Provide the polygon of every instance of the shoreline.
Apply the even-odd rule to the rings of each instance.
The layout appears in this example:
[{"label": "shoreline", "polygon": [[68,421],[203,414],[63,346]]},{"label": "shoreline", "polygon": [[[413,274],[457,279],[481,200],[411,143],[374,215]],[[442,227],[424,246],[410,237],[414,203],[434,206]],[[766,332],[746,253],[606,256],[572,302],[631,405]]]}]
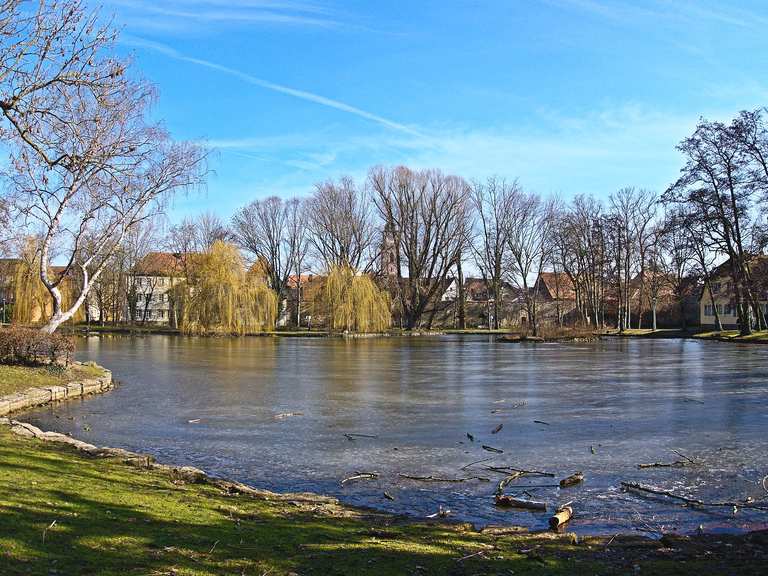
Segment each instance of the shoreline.
[{"label": "shoreline", "polygon": [[[522,337],[515,330],[464,329],[447,328],[443,329],[406,331],[394,329],[386,332],[376,333],[335,333],[319,330],[277,330],[266,332],[237,335],[204,334],[196,335],[182,334],[178,329],[158,326],[96,326],[86,327],[81,325],[73,327],[65,327],[68,333],[82,337],[109,335],[144,336],[157,335],[214,338],[238,338],[242,337],[257,338],[331,338],[352,340],[400,337],[409,338],[450,336],[485,336],[501,342],[541,342],[540,338]],[[734,331],[713,332],[701,331],[701,328],[693,329],[662,328],[660,329],[628,329],[622,332],[613,329],[600,331],[595,329],[593,336],[588,337],[582,332],[572,336],[564,335],[543,339],[548,342],[573,342],[596,341],[603,337],[645,339],[686,339],[748,344],[768,344],[768,332],[759,332],[747,337],[741,337]]]},{"label": "shoreline", "polygon": [[[453,537],[475,540],[472,545],[498,548],[508,544],[537,550],[534,565],[564,561],[568,568],[562,573],[579,574],[571,560],[582,556],[584,562],[599,562],[615,568],[616,562],[624,566],[628,557],[634,562],[663,563],[676,554],[688,561],[696,562],[703,549],[709,559],[712,554],[728,556],[730,547],[745,545],[758,548],[761,561],[768,560],[768,530],[738,534],[703,534],[695,535],[665,534],[659,539],[628,533],[617,534],[611,538],[600,536],[580,536],[567,532],[557,534],[549,530],[533,531],[515,525],[489,526],[478,530],[473,525],[447,519],[428,520],[383,512],[372,508],[342,504],[337,498],[311,493],[280,493],[259,489],[239,482],[211,476],[198,468],[157,463],[153,456],[117,448],[99,447],[57,432],[46,432],[32,425],[7,417],[0,417],[0,423],[5,424],[14,437],[24,440],[42,440],[44,449],[64,450],[75,449],[71,454],[61,453],[70,460],[109,462],[113,465],[130,467],[129,477],[138,482],[148,474],[158,475],[173,484],[213,489],[233,498],[268,503],[279,508],[310,508],[316,521],[315,513],[321,509],[320,518],[333,520],[354,518],[369,530],[395,529],[417,533],[438,530]],[[0,410],[8,406],[8,414],[69,399],[84,398],[92,394],[107,392],[113,388],[111,372],[103,367],[104,372],[101,377],[62,386],[32,388],[12,395],[14,402],[7,397],[0,398]],[[517,554],[526,565],[530,565],[531,554],[508,549],[507,554]],[[476,562],[468,562],[469,567],[487,559],[479,553]],[[662,574],[683,573],[676,570],[652,572]],[[450,559],[451,563],[462,561],[465,555]],[[692,573],[708,573],[692,567]],[[749,573],[751,563],[742,567]]]}]

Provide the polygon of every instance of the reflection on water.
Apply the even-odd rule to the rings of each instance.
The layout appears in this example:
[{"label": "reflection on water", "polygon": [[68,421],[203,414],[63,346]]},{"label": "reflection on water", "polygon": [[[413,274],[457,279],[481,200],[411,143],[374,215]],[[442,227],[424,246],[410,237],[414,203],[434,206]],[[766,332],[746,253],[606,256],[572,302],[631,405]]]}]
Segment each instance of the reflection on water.
[{"label": "reflection on water", "polygon": [[[108,395],[40,410],[30,417],[34,423],[97,443],[155,454],[161,461],[198,466],[212,473],[280,491],[314,491],[338,496],[345,501],[422,517],[447,507],[455,518],[486,524],[510,523],[544,528],[548,516],[494,508],[492,495],[501,476],[478,467],[461,470],[469,462],[495,456],[488,464],[550,471],[561,477],[583,470],[587,479],[582,487],[527,489],[534,497],[555,504],[573,500],[577,515],[570,528],[578,531],[613,533],[619,530],[692,530],[701,525],[710,530],[741,530],[767,526],[768,513],[723,510],[701,512],[620,492],[620,480],[635,480],[710,500],[764,499],[759,482],[768,471],[766,428],[768,424],[768,348],[681,340],[639,340],[611,339],[589,344],[501,344],[484,337],[341,339],[260,338],[216,339],[152,336],[140,338],[91,338],[81,344],[80,356],[110,367],[122,385]],[[425,483],[398,478],[398,473],[452,478],[479,475],[492,480],[449,484]],[[637,470],[637,463],[680,461],[674,449],[700,463],[686,468]],[[340,480],[359,471],[378,471],[379,479],[341,485]],[[550,478],[517,481],[526,485],[550,484]],[[505,451],[497,456],[482,449],[483,443]],[[344,433],[375,435],[348,440]]]}]

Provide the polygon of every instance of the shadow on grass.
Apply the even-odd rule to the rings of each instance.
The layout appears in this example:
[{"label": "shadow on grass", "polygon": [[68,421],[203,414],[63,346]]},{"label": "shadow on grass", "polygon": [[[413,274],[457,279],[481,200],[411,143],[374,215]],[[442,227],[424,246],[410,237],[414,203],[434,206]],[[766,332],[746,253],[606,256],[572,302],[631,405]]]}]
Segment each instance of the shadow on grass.
[{"label": "shadow on grass", "polygon": [[[65,449],[43,445],[36,441],[15,439],[4,432],[0,434],[0,568],[2,575],[29,574],[100,574],[291,574],[470,574],[488,570],[521,573],[558,573],[559,563],[532,561],[523,557],[498,559],[499,553],[475,533],[463,533],[446,526],[419,526],[395,523],[395,519],[380,514],[368,517],[328,504],[299,501],[263,500],[243,495],[231,496],[210,485],[179,485],[159,473],[129,467],[112,460],[84,458]],[[456,559],[482,550],[486,553],[461,561]]]}]

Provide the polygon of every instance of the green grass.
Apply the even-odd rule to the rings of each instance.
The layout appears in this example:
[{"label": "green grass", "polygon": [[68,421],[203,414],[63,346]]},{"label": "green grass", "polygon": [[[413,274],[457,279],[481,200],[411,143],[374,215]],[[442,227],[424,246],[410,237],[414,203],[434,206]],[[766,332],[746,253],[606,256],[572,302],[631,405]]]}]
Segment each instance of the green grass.
[{"label": "green grass", "polygon": [[[160,472],[131,467],[112,459],[86,457],[65,448],[12,436],[5,427],[0,427],[0,562],[4,575],[40,574],[159,575],[247,574],[251,575],[418,574],[589,574],[630,573],[634,563],[641,562],[643,574],[715,574],[725,565],[741,574],[761,574],[762,566],[752,565],[735,551],[721,564],[717,555],[679,561],[661,556],[648,559],[648,541],[635,549],[616,539],[611,548],[597,538],[578,545],[568,536],[507,535],[499,536],[477,532],[463,525],[410,523],[385,515],[357,511],[330,503],[303,501],[294,497],[256,498],[245,495],[229,495],[209,484],[183,484]],[[458,560],[482,550],[484,554]]]},{"label": "green grass", "polygon": [[703,332],[695,335],[694,338],[731,341],[740,342],[755,342],[768,343],[768,331],[758,331],[746,336],[741,336],[738,330],[726,330],[722,331],[717,331]]},{"label": "green grass", "polygon": [[75,364],[66,369],[55,367],[38,367],[32,368],[28,367],[0,365],[0,396],[22,391],[31,387],[60,385],[77,380],[89,378],[95,378],[101,376],[102,370],[95,365]]}]

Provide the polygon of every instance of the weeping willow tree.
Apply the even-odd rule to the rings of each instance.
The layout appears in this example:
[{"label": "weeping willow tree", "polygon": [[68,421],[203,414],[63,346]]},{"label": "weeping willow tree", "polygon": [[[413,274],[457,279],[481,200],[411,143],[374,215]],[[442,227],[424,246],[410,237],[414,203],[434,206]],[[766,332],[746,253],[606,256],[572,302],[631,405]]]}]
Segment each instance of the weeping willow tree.
[{"label": "weeping willow tree", "polygon": [[260,332],[273,329],[277,316],[277,297],[257,272],[247,272],[238,249],[234,245],[217,240],[208,251],[195,257],[190,267],[190,278],[178,286],[175,292],[181,319],[181,331],[190,334],[240,334]]},{"label": "weeping willow tree", "polygon": [[[47,321],[52,313],[52,302],[50,294],[40,279],[40,252],[35,241],[29,239],[23,247],[21,257],[16,266],[14,277],[14,299],[12,320],[14,324],[32,324]],[[66,277],[60,286],[63,306],[70,306],[73,301],[70,280]],[[79,322],[84,320],[84,312],[81,307],[72,319],[73,322]],[[49,269],[49,275],[54,278],[58,271],[54,268]]]},{"label": "weeping willow tree", "polygon": [[331,268],[327,277],[320,299],[320,306],[327,318],[329,328],[334,331],[381,332],[391,326],[391,313],[389,296],[374,283],[370,276],[357,274],[349,265],[339,265]]}]

